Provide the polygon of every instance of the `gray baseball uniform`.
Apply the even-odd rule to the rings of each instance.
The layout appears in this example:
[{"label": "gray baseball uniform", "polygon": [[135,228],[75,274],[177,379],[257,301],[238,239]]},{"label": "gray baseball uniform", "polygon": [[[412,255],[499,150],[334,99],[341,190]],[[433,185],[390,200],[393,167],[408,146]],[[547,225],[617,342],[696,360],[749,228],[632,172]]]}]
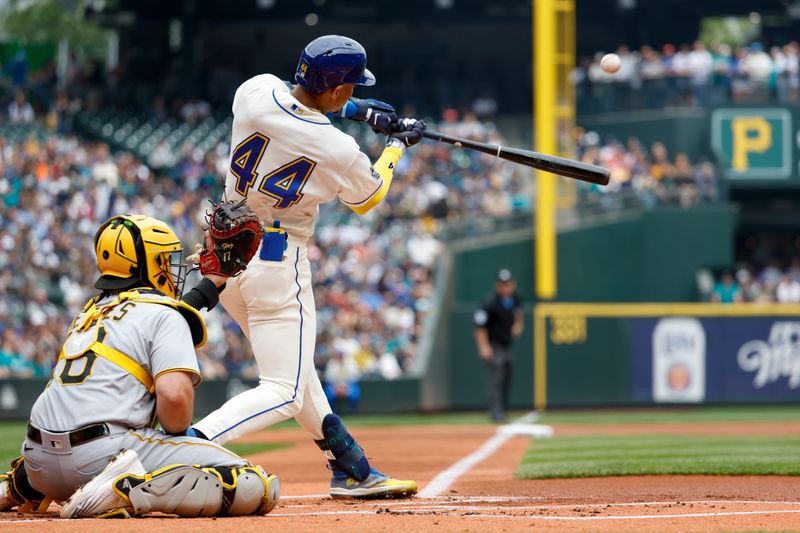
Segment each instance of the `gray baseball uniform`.
[{"label": "gray baseball uniform", "polygon": [[[153,428],[155,417],[155,396],[152,383],[159,375],[178,371],[192,374],[196,385],[201,379],[189,325],[180,312],[170,305],[174,300],[159,294],[147,294],[146,301],[131,299],[119,302],[114,296],[105,298],[77,316],[72,325],[50,382],[33,407],[29,424],[40,432],[35,438],[27,437],[22,450],[30,483],[35,489],[56,500],[65,500],[81,485],[96,475],[123,449],[135,449],[146,470],[150,472],[174,464],[193,464],[203,466],[247,466],[248,462],[223,447],[202,439],[172,436]],[[71,445],[69,432],[96,424],[106,424],[108,435],[77,445]]]}]

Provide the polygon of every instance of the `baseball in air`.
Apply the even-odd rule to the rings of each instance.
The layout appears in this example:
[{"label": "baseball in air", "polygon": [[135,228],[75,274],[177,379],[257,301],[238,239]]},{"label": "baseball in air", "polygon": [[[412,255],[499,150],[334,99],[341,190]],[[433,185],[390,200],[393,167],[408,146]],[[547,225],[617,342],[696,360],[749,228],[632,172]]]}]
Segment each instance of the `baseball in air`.
[{"label": "baseball in air", "polygon": [[603,70],[608,73],[613,73],[617,72],[620,68],[621,64],[621,60],[620,56],[614,53],[610,53],[603,56],[600,62],[600,65]]}]

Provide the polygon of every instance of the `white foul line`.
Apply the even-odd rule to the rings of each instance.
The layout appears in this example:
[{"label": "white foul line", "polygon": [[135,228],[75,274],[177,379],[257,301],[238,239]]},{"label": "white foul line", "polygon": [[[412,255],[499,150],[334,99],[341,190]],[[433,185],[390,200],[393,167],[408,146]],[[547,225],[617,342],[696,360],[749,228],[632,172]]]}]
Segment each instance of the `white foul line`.
[{"label": "white foul line", "polygon": [[[552,429],[548,426],[531,426],[530,423],[536,420],[537,416],[536,412],[531,412],[507,426],[500,426],[494,435],[487,440],[476,450],[469,455],[463,458],[445,470],[441,472],[428,483],[426,487],[418,493],[418,498],[432,498],[438,496],[450,487],[453,482],[476,465],[492,455],[514,435],[525,434],[533,435],[540,431],[540,436],[547,436],[552,435]],[[533,428],[533,432],[527,431],[529,428]]]}]

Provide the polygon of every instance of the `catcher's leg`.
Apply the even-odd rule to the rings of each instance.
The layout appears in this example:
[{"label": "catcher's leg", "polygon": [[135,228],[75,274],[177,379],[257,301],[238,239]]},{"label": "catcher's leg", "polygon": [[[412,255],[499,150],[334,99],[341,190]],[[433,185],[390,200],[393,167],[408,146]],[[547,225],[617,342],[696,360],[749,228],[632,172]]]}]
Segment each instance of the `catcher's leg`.
[{"label": "catcher's leg", "polygon": [[114,484],[115,492],[127,499],[135,514],[145,514],[152,511],[156,511],[188,517],[205,516],[229,516],[265,514],[271,511],[277,503],[280,495],[280,484],[277,476],[266,474],[260,466],[232,467],[211,467],[201,468],[185,465],[175,465],[143,476],[126,475],[117,479]]},{"label": "catcher's leg", "polygon": [[0,474],[0,511],[8,511],[16,507],[19,512],[27,512],[31,511],[42,512],[46,511],[52,500],[34,489],[30,484],[24,465],[24,457],[18,457],[11,462],[11,470],[4,474]]},{"label": "catcher's leg", "polygon": [[102,517],[142,515],[155,511],[187,517],[265,514],[272,510],[278,501],[280,493],[280,483],[276,476],[266,474],[260,466],[225,466],[201,468],[197,466],[176,464],[146,474],[134,450],[125,450],[118,456],[96,477],[77,491],[62,508],[61,518]]},{"label": "catcher's leg", "polygon": [[[76,492],[61,513],[65,517],[95,516],[122,508],[141,515],[151,510],[178,514],[182,516],[207,516],[225,514],[253,514],[269,512],[278,501],[280,485],[276,476],[268,475],[259,467],[252,467],[248,461],[219,445],[202,439],[173,436],[152,429],[130,430],[121,437],[121,446],[126,449],[96,477]],[[128,481],[118,483],[121,478]]]}]

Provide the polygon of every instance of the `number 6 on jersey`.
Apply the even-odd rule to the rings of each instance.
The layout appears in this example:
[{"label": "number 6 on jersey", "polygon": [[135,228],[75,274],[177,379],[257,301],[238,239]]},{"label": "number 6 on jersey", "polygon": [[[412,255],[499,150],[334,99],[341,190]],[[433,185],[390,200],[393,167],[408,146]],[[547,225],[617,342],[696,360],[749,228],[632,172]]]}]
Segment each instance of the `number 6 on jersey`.
[{"label": "number 6 on jersey", "polygon": [[[317,164],[309,158],[302,156],[264,176],[257,190],[276,199],[275,208],[287,208],[299,202],[303,197],[301,191]],[[236,178],[235,189],[240,195],[246,197],[258,177],[256,170],[270,141],[268,137],[260,133],[256,132],[237,145],[232,153],[230,170]]]}]

